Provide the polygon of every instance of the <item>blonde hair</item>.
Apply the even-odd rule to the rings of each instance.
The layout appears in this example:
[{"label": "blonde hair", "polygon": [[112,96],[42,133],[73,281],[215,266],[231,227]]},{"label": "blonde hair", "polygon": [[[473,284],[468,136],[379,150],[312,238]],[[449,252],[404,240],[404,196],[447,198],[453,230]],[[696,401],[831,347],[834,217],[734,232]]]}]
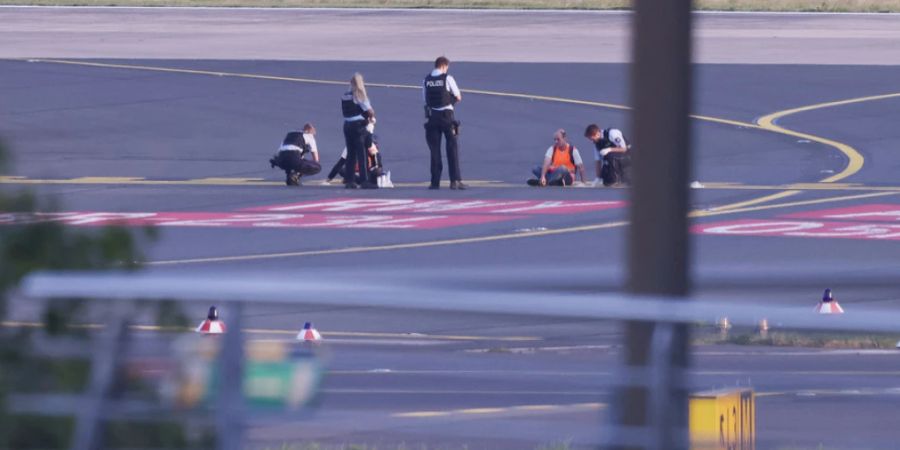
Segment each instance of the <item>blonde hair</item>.
[{"label": "blonde hair", "polygon": [[351,91],[354,100],[359,103],[367,101],[368,97],[365,86],[364,81],[362,74],[356,72],[350,80]]}]

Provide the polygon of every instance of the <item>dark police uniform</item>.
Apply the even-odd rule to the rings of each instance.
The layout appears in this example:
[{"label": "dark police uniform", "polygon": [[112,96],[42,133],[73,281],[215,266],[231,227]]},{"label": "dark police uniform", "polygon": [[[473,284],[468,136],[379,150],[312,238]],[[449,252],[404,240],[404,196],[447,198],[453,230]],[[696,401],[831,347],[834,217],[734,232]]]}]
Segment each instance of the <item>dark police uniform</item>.
[{"label": "dark police uniform", "polygon": [[[347,91],[342,97],[341,102],[344,125],[343,129],[347,151],[347,158],[344,167],[353,168],[359,163],[364,165],[366,160],[366,151],[365,146],[367,135],[366,127],[371,111],[371,106],[368,101],[361,104],[354,100],[351,91]],[[357,187],[353,174],[353,170],[345,170],[343,180],[348,189]],[[364,175],[362,186],[367,187],[375,186],[375,180],[370,180]]]},{"label": "dark police uniform", "polygon": [[427,121],[425,125],[427,144],[430,150],[431,162],[431,188],[438,188],[443,168],[441,154],[441,137],[445,137],[447,158],[451,186],[456,183],[461,182],[461,178],[458,154],[458,143],[457,138],[459,122],[455,119],[453,105],[457,102],[457,98],[451,90],[451,86],[455,86],[455,81],[447,74],[442,74],[439,70],[435,70],[424,79],[423,86],[426,107]]},{"label": "dark police uniform", "polygon": [[278,167],[284,170],[286,174],[286,184],[291,185],[299,185],[299,180],[301,176],[308,175],[313,175],[317,173],[322,169],[318,162],[303,158],[308,153],[318,151],[315,145],[315,141],[313,135],[307,135],[300,131],[292,131],[287,134],[283,140],[278,153],[270,161],[271,167]]},{"label": "dark police uniform", "polygon": [[629,148],[628,144],[620,130],[613,128],[601,129],[601,138],[595,143],[595,157],[603,162],[601,170],[601,177],[604,185],[609,186],[615,184],[630,184],[631,158],[629,153],[608,153],[604,156],[601,156],[600,152],[605,149],[613,147],[622,147]]}]

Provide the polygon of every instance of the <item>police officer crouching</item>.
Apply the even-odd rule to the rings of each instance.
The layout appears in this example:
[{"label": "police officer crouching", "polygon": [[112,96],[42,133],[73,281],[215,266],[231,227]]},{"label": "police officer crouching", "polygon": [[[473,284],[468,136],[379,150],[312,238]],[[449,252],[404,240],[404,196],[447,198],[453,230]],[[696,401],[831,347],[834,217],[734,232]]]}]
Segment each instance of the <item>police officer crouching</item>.
[{"label": "police officer crouching", "polygon": [[429,189],[439,189],[442,172],[441,143],[441,137],[445,137],[447,158],[450,180],[450,189],[461,190],[468,188],[461,180],[460,168],[458,154],[458,142],[459,124],[454,115],[454,105],[461,100],[461,93],[454,79],[448,72],[450,62],[446,57],[442,56],[436,59],[433,70],[425,79],[423,83],[423,92],[427,121],[425,125],[427,144],[430,150],[431,164],[431,180]]},{"label": "police officer crouching", "polygon": [[586,129],[584,135],[595,145],[596,177],[592,185],[597,186],[601,184],[605,186],[626,186],[631,184],[631,147],[620,130],[615,128],[602,128],[596,124],[589,124]]},{"label": "police officer crouching", "polygon": [[[277,154],[269,160],[272,168],[278,167],[286,172],[286,185],[291,186],[300,186],[300,176],[317,174],[321,169],[315,135],[316,131],[312,123],[306,123],[301,131],[290,131],[284,138]],[[306,154],[312,154],[312,161],[305,158]]]}]

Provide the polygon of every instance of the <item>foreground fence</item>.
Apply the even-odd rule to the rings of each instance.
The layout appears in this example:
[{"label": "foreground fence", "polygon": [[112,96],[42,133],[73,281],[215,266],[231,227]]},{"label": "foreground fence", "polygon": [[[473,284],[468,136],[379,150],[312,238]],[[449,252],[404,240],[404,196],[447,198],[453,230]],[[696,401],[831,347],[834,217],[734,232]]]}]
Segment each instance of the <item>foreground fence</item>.
[{"label": "foreground fence", "polygon": [[[74,449],[102,448],[102,424],[112,418],[153,417],[190,421],[208,419],[216,431],[216,447],[223,450],[244,448],[246,426],[263,421],[305,417],[304,404],[313,396],[322,369],[304,346],[246,347],[243,320],[249,303],[359,307],[449,312],[646,322],[654,324],[650,363],[644,367],[623,366],[618,369],[617,383],[625,388],[636,383],[648,387],[655,411],[648,429],[625,429],[607,423],[603,435],[609,447],[668,448],[673,439],[687,441],[689,430],[672,426],[664,416],[688,414],[667,401],[667,392],[687,385],[685,371],[668,365],[675,325],[705,323],[727,316],[732,325],[754,327],[763,319],[788,329],[900,333],[900,312],[885,310],[856,311],[831,321],[813,313],[814,303],[793,307],[758,304],[759,293],[801,288],[815,293],[822,284],[836,280],[829,275],[783,270],[775,274],[759,272],[733,276],[727,271],[699,277],[704,288],[702,300],[628,295],[614,292],[617,274],[591,280],[614,291],[606,293],[541,292],[530,273],[457,273],[452,277],[426,272],[400,279],[380,273],[359,273],[357,285],[347,286],[336,277],[315,272],[293,280],[215,274],[190,276],[134,273],[44,273],[32,275],[21,285],[20,298],[47,299],[87,298],[110,303],[103,327],[93,334],[91,350],[69,345],[70,352],[90,355],[91,367],[88,389],[82,394],[65,395],[37,394],[11,396],[10,404],[17,412],[75,416]],[[142,331],[130,319],[135,303],[160,299],[220,305],[223,316],[229,318],[228,331],[215,341],[177,334],[162,348],[141,348],[145,365],[176,347],[183,353],[175,371],[183,376],[169,382],[163,403],[122,395],[116,379],[117,368],[128,367],[129,334]],[[843,289],[854,287],[893,290],[895,280],[883,272],[840,279]],[[726,426],[724,414],[709,413],[723,422],[698,426],[711,436],[746,426],[740,419]],[[729,438],[729,443],[712,442],[707,448],[753,448],[753,439]],[[561,270],[576,281],[589,272]],[[735,409],[748,407],[739,395]],[[719,399],[698,408],[715,408]],[[277,406],[260,412],[259,405]],[[725,394],[708,394],[714,400]],[[67,351],[56,346],[57,354]]]}]

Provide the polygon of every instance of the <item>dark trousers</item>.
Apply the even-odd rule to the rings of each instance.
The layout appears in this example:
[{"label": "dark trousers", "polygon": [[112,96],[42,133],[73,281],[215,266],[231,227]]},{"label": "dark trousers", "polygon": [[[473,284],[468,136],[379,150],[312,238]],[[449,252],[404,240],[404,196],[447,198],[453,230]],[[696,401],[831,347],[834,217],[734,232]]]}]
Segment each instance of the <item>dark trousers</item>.
[{"label": "dark trousers", "polygon": [[[332,168],[327,177],[329,180],[334,179],[338,174],[343,178],[345,177],[346,163],[345,165],[346,160],[344,158],[340,158],[335,164]],[[383,169],[378,166],[374,167],[367,167],[369,174],[369,179],[374,178],[376,179],[383,174]],[[362,179],[358,176],[358,172],[354,171],[356,176],[357,174],[356,179],[360,180]]]},{"label": "dark trousers", "polygon": [[335,178],[339,174],[343,177],[343,169],[346,161],[345,158],[340,158],[335,164],[329,173],[327,177],[330,180]]},{"label": "dark trousers", "polygon": [[[568,168],[564,166],[560,166],[555,169],[548,169],[548,170],[545,176],[547,181],[547,185],[552,186],[558,186],[571,185],[575,182],[574,174],[568,170]],[[535,166],[532,172],[538,180],[540,179],[543,166]]]},{"label": "dark trousers", "polygon": [[[365,119],[351,122],[345,122],[343,130],[347,149],[347,157],[344,168],[355,168],[358,162],[363,168],[366,164],[365,147],[365,141],[367,133],[365,128],[366,124]],[[351,183],[355,183],[353,176],[353,169],[345,170],[343,180],[345,184]],[[363,180],[364,182],[371,180]]]},{"label": "dark trousers", "polygon": [[288,173],[292,171],[298,172],[301,176],[314,175],[321,171],[321,165],[315,161],[303,159],[300,155],[300,151],[287,150],[289,151],[280,151],[278,155],[278,166]]},{"label": "dark trousers", "polygon": [[441,138],[444,137],[446,141],[446,150],[450,181],[461,181],[460,169],[458,155],[458,145],[454,113],[452,109],[442,111],[431,111],[430,117],[425,125],[427,144],[430,150],[431,162],[431,185],[435,186],[439,185],[443,169],[441,153]]}]

